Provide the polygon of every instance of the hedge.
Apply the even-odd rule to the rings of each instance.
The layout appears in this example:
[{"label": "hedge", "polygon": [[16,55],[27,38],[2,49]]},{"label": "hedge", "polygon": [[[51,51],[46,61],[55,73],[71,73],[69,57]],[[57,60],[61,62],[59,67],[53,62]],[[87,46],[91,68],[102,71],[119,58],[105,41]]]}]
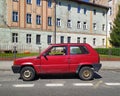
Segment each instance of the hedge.
[{"label": "hedge", "polygon": [[109,55],[120,56],[120,48],[95,48],[95,49],[99,54],[104,55]]}]

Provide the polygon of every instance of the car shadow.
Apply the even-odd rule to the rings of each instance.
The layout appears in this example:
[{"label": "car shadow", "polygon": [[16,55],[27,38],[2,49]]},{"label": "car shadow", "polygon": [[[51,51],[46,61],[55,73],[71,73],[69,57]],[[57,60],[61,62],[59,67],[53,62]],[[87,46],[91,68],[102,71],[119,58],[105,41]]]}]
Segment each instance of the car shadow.
[{"label": "car shadow", "polygon": [[94,79],[101,79],[102,77],[102,76],[95,72],[94,75]]},{"label": "car shadow", "polygon": [[[79,79],[78,75],[74,74],[41,74],[43,75],[38,75],[35,79],[35,80],[44,79]],[[102,78],[101,75],[97,74],[99,73],[94,73],[94,79],[101,79]]]},{"label": "car shadow", "polygon": [[44,75],[40,75],[39,74],[38,79],[78,79],[78,76],[75,74],[45,74]]}]

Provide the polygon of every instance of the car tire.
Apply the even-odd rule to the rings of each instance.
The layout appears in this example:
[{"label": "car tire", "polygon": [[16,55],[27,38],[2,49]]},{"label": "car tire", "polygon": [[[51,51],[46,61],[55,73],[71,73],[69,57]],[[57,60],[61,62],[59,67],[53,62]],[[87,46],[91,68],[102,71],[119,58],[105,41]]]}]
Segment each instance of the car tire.
[{"label": "car tire", "polygon": [[23,80],[24,81],[30,81],[34,80],[35,76],[35,70],[31,67],[23,67],[20,73],[21,80],[22,78]]},{"label": "car tire", "polygon": [[94,72],[91,67],[82,67],[79,72],[79,78],[82,80],[86,80],[84,81],[91,80],[93,79]]}]

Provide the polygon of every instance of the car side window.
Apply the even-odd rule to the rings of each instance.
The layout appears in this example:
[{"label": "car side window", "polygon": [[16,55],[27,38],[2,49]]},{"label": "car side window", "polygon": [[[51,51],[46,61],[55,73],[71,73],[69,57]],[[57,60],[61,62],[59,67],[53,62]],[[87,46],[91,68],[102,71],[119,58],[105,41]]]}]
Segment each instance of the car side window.
[{"label": "car side window", "polygon": [[82,54],[88,54],[89,53],[86,47],[82,46],[71,46],[70,49],[70,53],[71,55]]},{"label": "car side window", "polygon": [[49,56],[54,55],[67,55],[67,47],[63,46],[55,46],[53,47],[49,50],[48,55],[51,55]]}]

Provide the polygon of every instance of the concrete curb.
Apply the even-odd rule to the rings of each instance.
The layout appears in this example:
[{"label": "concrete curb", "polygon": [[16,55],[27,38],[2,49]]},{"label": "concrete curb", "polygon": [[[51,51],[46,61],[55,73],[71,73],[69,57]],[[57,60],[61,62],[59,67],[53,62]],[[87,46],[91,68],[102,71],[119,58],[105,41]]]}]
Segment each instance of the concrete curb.
[{"label": "concrete curb", "polygon": [[[104,70],[120,70],[120,61],[101,61],[102,67],[101,69]],[[0,61],[0,71],[11,71],[11,66],[13,65],[13,61]]]}]

